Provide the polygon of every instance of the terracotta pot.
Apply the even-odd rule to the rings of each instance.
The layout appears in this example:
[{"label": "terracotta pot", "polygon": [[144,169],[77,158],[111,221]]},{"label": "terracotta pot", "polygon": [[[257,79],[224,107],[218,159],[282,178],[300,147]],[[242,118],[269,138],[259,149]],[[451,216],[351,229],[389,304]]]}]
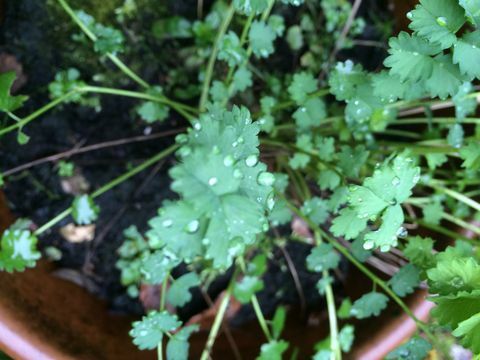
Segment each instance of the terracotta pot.
[{"label": "terracotta pot", "polygon": [[[99,300],[77,285],[51,275],[55,266],[41,261],[37,267],[14,275],[0,271],[0,348],[14,359],[40,360],[87,359],[113,359],[117,360],[146,359],[155,359],[155,352],[139,352],[131,342],[128,333],[132,318],[109,314],[106,304]],[[407,316],[400,314],[395,306],[391,306],[375,324],[375,328],[369,328],[367,321],[358,324],[357,333],[359,341],[349,358],[374,360],[380,359],[412,334],[415,330],[415,324]],[[293,316],[289,317],[284,335],[285,339],[291,341],[301,350],[299,358],[309,357],[315,343],[327,335],[328,323],[325,312],[318,317],[319,321],[307,324]],[[259,346],[265,341],[257,323],[252,323],[237,329],[230,329],[244,359],[254,359],[258,353]],[[419,292],[409,299],[409,304],[416,315],[423,320],[427,319],[432,303],[425,301],[425,292]],[[213,359],[233,358],[231,347],[224,334],[220,334],[213,351]],[[197,359],[202,350],[209,330],[205,329],[192,338],[191,359]],[[0,230],[4,229],[13,220],[4,205],[3,196],[0,192]],[[359,275],[351,283],[368,284],[368,280]],[[353,291],[358,293],[365,290],[352,286]],[[214,312],[212,312],[206,320],[213,321]],[[295,314],[295,308],[290,313]]]}]

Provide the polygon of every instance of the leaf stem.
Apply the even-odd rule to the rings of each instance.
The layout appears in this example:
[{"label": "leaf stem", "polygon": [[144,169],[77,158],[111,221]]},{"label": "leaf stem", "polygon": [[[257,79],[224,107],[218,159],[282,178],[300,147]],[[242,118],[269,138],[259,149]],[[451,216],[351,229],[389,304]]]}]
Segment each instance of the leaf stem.
[{"label": "leaf stem", "polygon": [[[107,57],[126,75],[138,84],[144,88],[149,88],[150,86],[147,82],[142,79],[136,74],[115,55],[111,53],[107,53]],[[68,4],[65,0],[57,0],[65,11],[80,28],[85,34],[92,42],[96,42],[98,39],[96,35],[81,21],[75,12]]]},{"label": "leaf stem", "polygon": [[479,203],[472,199],[458,192],[444,187],[438,184],[436,181],[432,180],[428,183],[426,182],[422,184],[429,187],[430,187],[451,197],[469,206],[478,211],[480,211],[480,203]]},{"label": "leaf stem", "polygon": [[261,327],[266,337],[269,342],[272,340],[272,336],[269,329],[267,325],[267,323],[263,314],[256,295],[254,294],[251,299],[251,301],[253,308],[258,320]]},{"label": "leaf stem", "polygon": [[205,74],[199,105],[200,112],[204,112],[208,98],[208,94],[213,75],[213,71],[220,46],[220,42],[221,42],[232,20],[235,10],[232,0],[232,2],[221,25],[214,43]]},{"label": "leaf stem", "polygon": [[[100,188],[92,194],[92,198],[95,198],[101,195],[115,187],[154,164],[173,153],[180,145],[175,144],[162,151],[146,161],[123,174],[109,182]],[[72,211],[70,207],[60,213],[49,221],[37,229],[34,233],[35,236],[39,236],[65,218],[70,215]]]}]

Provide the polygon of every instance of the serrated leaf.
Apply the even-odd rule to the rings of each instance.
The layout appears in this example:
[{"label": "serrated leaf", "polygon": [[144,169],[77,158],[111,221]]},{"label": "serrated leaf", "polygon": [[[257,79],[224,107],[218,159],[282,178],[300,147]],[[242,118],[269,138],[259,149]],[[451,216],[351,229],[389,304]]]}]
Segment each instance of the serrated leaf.
[{"label": "serrated leaf", "polygon": [[355,330],[354,326],[350,325],[345,325],[340,331],[338,337],[339,343],[341,348],[343,352],[348,353],[350,350],[353,344],[355,337]]},{"label": "serrated leaf", "polygon": [[350,317],[350,310],[352,306],[352,304],[349,298],[347,298],[343,300],[340,306],[337,311],[337,317],[340,319],[346,319]]},{"label": "serrated leaf", "polygon": [[329,84],[331,93],[334,94],[337,100],[347,100],[353,98],[357,92],[357,88],[368,81],[367,75],[359,64],[354,64],[350,59],[345,62],[339,62],[331,73],[329,79]]},{"label": "serrated leaf", "polygon": [[175,254],[174,254],[164,249],[162,250],[158,250],[150,254],[142,259],[141,263],[140,270],[146,283],[154,285],[160,284],[167,280],[167,277],[170,273],[173,268],[180,264],[180,261]]},{"label": "serrated leaf", "polygon": [[352,242],[351,250],[352,254],[358,261],[363,262],[364,262],[372,256],[372,251],[370,250],[366,250],[363,245],[364,245],[364,236],[360,236]]},{"label": "serrated leaf", "polygon": [[[60,71],[55,74],[55,80],[48,85],[49,92],[52,99],[55,99],[65,95],[74,89],[79,88],[87,84],[80,79],[80,72],[75,68],[70,68],[64,71]],[[80,93],[73,95],[69,98],[65,100],[65,103],[71,102],[80,101],[81,97]]]},{"label": "serrated leaf", "polygon": [[258,57],[262,58],[266,58],[274,52],[274,45],[273,43],[276,37],[276,33],[269,25],[262,21],[254,21],[251,26],[249,33],[249,42],[254,54]]},{"label": "serrated leaf", "polygon": [[419,5],[409,13],[409,17],[412,21],[409,27],[413,30],[420,36],[426,38],[433,43],[439,43],[443,50],[451,47],[456,41],[455,33],[462,27],[465,22],[464,10],[459,6],[457,1],[447,0],[421,0]]},{"label": "serrated leaf", "polygon": [[425,269],[429,268],[435,264],[435,261],[433,253],[433,240],[430,238],[423,238],[419,236],[414,237],[410,238],[404,250],[404,255],[411,263],[420,268]]},{"label": "serrated leaf", "polygon": [[191,301],[192,297],[190,289],[197,286],[201,283],[199,276],[193,272],[185,274],[178,278],[173,282],[168,290],[166,299],[172,306],[181,307]]},{"label": "serrated leaf", "polygon": [[236,10],[248,16],[254,14],[258,14],[262,12],[267,8],[268,4],[268,0],[233,0],[233,6],[234,4]]},{"label": "serrated leaf", "polygon": [[292,169],[296,170],[297,169],[304,169],[309,163],[311,159],[312,158],[308,155],[303,153],[298,153],[297,151],[291,159],[289,159],[289,165]]},{"label": "serrated leaf", "polygon": [[85,195],[76,196],[72,204],[72,216],[76,223],[80,225],[87,225],[97,220],[100,209],[95,203],[92,197]]},{"label": "serrated leaf", "polygon": [[0,242],[0,270],[4,270],[8,272],[19,271],[23,271],[28,267],[34,267],[37,261],[41,256],[37,249],[37,244],[38,240],[37,237],[27,230],[15,229],[13,227],[3,233]]},{"label": "serrated leaf", "polygon": [[391,247],[397,246],[398,242],[397,238],[401,233],[403,229],[402,226],[404,219],[403,211],[400,205],[393,206],[389,206],[384,212],[381,218],[382,219],[382,223],[379,229],[366,234],[364,238],[364,248],[368,250],[376,248],[380,248],[380,251],[385,252],[389,251]]},{"label": "serrated leaf", "polygon": [[262,290],[264,286],[264,284],[262,280],[255,276],[244,276],[240,281],[236,283],[233,290],[233,294],[240,303],[245,304],[249,302],[254,294]]},{"label": "serrated leaf", "polygon": [[452,332],[453,336],[462,337],[461,344],[472,350],[472,352],[476,354],[480,353],[480,312],[465,320],[458,324],[458,327]]},{"label": "serrated leaf", "polygon": [[413,292],[415,287],[419,285],[420,281],[420,270],[412,264],[407,264],[399,269],[389,281],[389,284],[394,292],[398,295],[402,297],[407,295]]},{"label": "serrated leaf", "polygon": [[294,75],[292,81],[288,88],[289,93],[291,98],[299,105],[304,104],[307,99],[308,95],[314,92],[318,89],[317,85],[317,81],[311,73],[305,72],[301,72]]},{"label": "serrated leaf", "polygon": [[144,102],[137,110],[138,115],[145,121],[148,123],[152,123],[158,121],[163,121],[168,117],[169,111],[168,107],[158,103],[152,102]]},{"label": "serrated leaf", "polygon": [[223,38],[220,44],[220,48],[218,54],[218,59],[226,61],[230,67],[238,66],[244,62],[246,58],[246,52],[240,45],[240,40],[235,32],[229,31]]},{"label": "serrated leaf", "polygon": [[15,96],[10,95],[11,88],[14,82],[16,77],[16,73],[12,71],[0,74],[0,111],[5,112],[10,112],[15,110],[22,106],[22,104],[29,98],[23,95]]},{"label": "serrated leaf", "polygon": [[439,261],[435,267],[427,271],[431,293],[436,293],[443,295],[455,294],[461,291],[473,291],[480,288],[480,266],[473,258],[452,258],[448,260]]},{"label": "serrated leaf", "polygon": [[161,312],[153,311],[143,317],[141,321],[137,321],[132,324],[134,326],[130,332],[130,335],[133,339],[134,344],[138,346],[142,350],[148,349],[149,350],[156,348],[161,341],[165,333],[173,331],[183,324],[177,319],[176,315],[172,315],[165,311]]},{"label": "serrated leaf", "polygon": [[378,316],[382,310],[386,308],[388,300],[388,297],[381,293],[375,292],[371,292],[366,294],[365,294],[360,298],[356,300],[352,306],[351,311],[351,315],[359,319],[364,319],[373,316]]},{"label": "serrated leaf", "polygon": [[337,188],[340,184],[341,182],[341,178],[339,174],[333,170],[329,169],[325,169],[320,172],[317,183],[320,188],[320,189],[324,190],[328,189],[333,190]]},{"label": "serrated leaf", "polygon": [[307,267],[310,271],[319,272],[332,269],[337,268],[340,261],[340,257],[338,253],[334,249],[332,245],[328,244],[320,244],[312,249],[310,253],[306,259]]},{"label": "serrated leaf", "polygon": [[123,52],[124,48],[124,39],[123,35],[119,30],[99,24],[95,24],[95,25],[92,29],[98,39],[94,43],[94,50],[99,53],[105,55],[109,53],[114,54]]},{"label": "serrated leaf", "polygon": [[288,347],[288,343],[284,340],[276,341],[278,340],[273,340],[268,343],[261,346],[261,351],[260,356],[255,359],[258,360],[282,360],[282,354],[286,351]]},{"label": "serrated leaf", "polygon": [[432,347],[429,342],[422,338],[417,336],[415,336],[406,343],[400,346],[391,352],[386,356],[386,360],[403,360],[401,359],[410,360],[424,360],[428,356],[428,352],[432,349]]},{"label": "serrated leaf", "polygon": [[348,240],[355,239],[360,233],[366,229],[368,218],[360,218],[355,210],[349,208],[345,208],[340,211],[338,216],[333,220],[330,230],[335,236],[344,236]]},{"label": "serrated leaf", "polygon": [[438,225],[443,216],[442,214],[443,212],[443,208],[440,202],[436,201],[433,202],[428,204],[422,209],[424,220],[428,223],[435,225]]},{"label": "serrated leaf", "polygon": [[365,163],[369,155],[369,153],[363,145],[358,145],[354,148],[349,146],[342,146],[340,151],[338,155],[338,165],[342,170],[345,175],[349,177],[356,178],[359,176],[359,172],[361,168]]},{"label": "serrated leaf", "polygon": [[321,120],[322,120],[327,116],[325,103],[321,99],[317,98],[313,98],[305,101],[304,105],[299,108],[294,112],[293,117],[299,130],[299,131],[306,130],[313,127],[317,127],[321,124]]},{"label": "serrated leaf", "polygon": [[399,99],[403,99],[405,97],[405,93],[410,90],[410,84],[407,82],[402,82],[399,76],[395,75],[390,75],[387,71],[383,71],[372,75],[372,83],[374,91],[374,95],[380,98],[384,98],[389,103],[393,102]]},{"label": "serrated leaf", "polygon": [[441,54],[436,56],[434,59],[432,71],[430,78],[425,83],[426,89],[432,97],[438,97],[442,99],[445,99],[450,96],[454,96],[458,92],[459,88],[465,79],[461,74],[458,66],[452,63],[452,55],[445,55]]},{"label": "serrated leaf", "polygon": [[462,73],[466,75],[471,78],[480,78],[479,62],[478,60],[480,56],[480,32],[478,29],[477,31],[465,34],[458,41],[454,46],[453,51],[453,63],[458,64]]},{"label": "serrated leaf", "polygon": [[235,92],[239,91],[240,92],[241,92],[252,86],[253,83],[252,78],[252,74],[250,70],[248,70],[245,66],[237,69],[237,70],[234,74],[232,84],[232,86]]},{"label": "serrated leaf", "polygon": [[172,336],[169,340],[166,349],[166,354],[167,360],[188,360],[189,346],[188,340],[192,333],[196,332],[200,329],[198,325],[190,325],[183,328]]},{"label": "serrated leaf", "polygon": [[313,197],[313,198],[306,201],[305,202],[301,209],[302,213],[306,215],[310,220],[316,224],[323,224],[327,220],[329,215],[328,210],[327,202],[324,200],[317,197]]},{"label": "serrated leaf", "polygon": [[455,110],[456,118],[460,120],[464,119],[469,115],[475,114],[477,107],[477,102],[476,98],[469,97],[468,95],[473,91],[473,85],[469,82],[464,82],[460,87],[456,95],[452,99],[455,105]]},{"label": "serrated leaf", "polygon": [[459,0],[459,4],[464,8],[467,16],[472,24],[479,25],[480,25],[480,2],[479,4],[477,0]]},{"label": "serrated leaf", "polygon": [[460,155],[463,160],[462,167],[472,170],[476,170],[480,168],[480,145],[478,140],[472,140],[460,150]]},{"label": "serrated leaf", "polygon": [[426,80],[431,76],[433,70],[434,62],[431,56],[436,55],[443,49],[438,45],[429,43],[428,41],[414,35],[410,35],[405,32],[401,32],[398,37],[391,38],[389,42],[389,52],[390,56],[386,58],[384,62],[385,66],[390,68],[390,74],[399,76],[402,81],[409,80],[411,81]]}]

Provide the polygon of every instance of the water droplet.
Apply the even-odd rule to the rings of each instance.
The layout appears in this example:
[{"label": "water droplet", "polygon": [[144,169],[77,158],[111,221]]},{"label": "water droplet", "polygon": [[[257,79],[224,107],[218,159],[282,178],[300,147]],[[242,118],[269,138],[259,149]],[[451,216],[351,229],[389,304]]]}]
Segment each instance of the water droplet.
[{"label": "water droplet", "polygon": [[164,221],[163,219],[162,225],[163,227],[168,228],[172,226],[173,225],[173,221],[170,219],[165,219]]},{"label": "water droplet", "polygon": [[396,236],[397,234],[397,237],[402,238],[406,238],[408,236],[408,232],[406,228],[402,226],[397,230]]},{"label": "water droplet", "polygon": [[267,206],[270,211],[272,211],[275,205],[275,201],[274,196],[273,194],[270,194],[267,200]]},{"label": "water droplet", "polygon": [[216,144],[212,149],[212,153],[215,154],[219,154],[220,152],[220,150],[218,146]]},{"label": "water droplet", "polygon": [[225,157],[223,162],[226,167],[231,167],[234,163],[235,161],[233,156],[232,155],[228,155]]},{"label": "water droplet", "polygon": [[243,144],[244,142],[244,138],[240,136],[237,140],[239,144]]},{"label": "water droplet", "polygon": [[456,288],[460,288],[464,286],[464,282],[463,279],[457,276],[455,276],[450,280],[450,284],[454,287]]},{"label": "water droplet", "polygon": [[195,122],[193,126],[195,130],[200,131],[202,128],[202,124],[201,126],[200,122]]},{"label": "water droplet", "polygon": [[441,27],[446,27],[448,23],[448,21],[446,17],[440,16],[442,17],[437,17],[436,21],[438,25],[443,26]]},{"label": "water droplet", "polygon": [[139,332],[139,336],[143,337],[148,335],[148,331],[144,330],[143,330]]},{"label": "water droplet", "polygon": [[392,180],[392,184],[393,186],[397,186],[399,185],[401,181],[399,180],[401,179],[395,176]]},{"label": "water droplet", "polygon": [[198,220],[194,220],[187,224],[187,225],[186,229],[188,233],[195,233],[199,228],[200,222]]},{"label": "water droplet", "polygon": [[192,151],[190,147],[184,146],[185,147],[181,147],[178,152],[181,157],[186,157],[191,154]]},{"label": "water droplet", "polygon": [[188,136],[185,134],[180,134],[178,135],[177,135],[175,139],[177,143],[182,144],[184,144],[188,142]]},{"label": "water droplet", "polygon": [[246,158],[245,163],[248,167],[254,167],[258,162],[258,156],[256,155],[250,155]]},{"label": "water droplet", "polygon": [[262,227],[262,230],[265,232],[269,230],[269,225],[268,223],[264,223]]},{"label": "water droplet", "polygon": [[235,169],[233,173],[233,177],[237,179],[242,179],[244,175],[243,174],[239,169]]},{"label": "water droplet", "polygon": [[380,247],[380,251],[383,252],[388,252],[390,250],[391,246],[389,245],[383,245]]},{"label": "water droplet", "polygon": [[366,241],[363,246],[365,250],[369,250],[373,249],[374,245],[374,242],[372,241]]},{"label": "water droplet", "polygon": [[202,244],[206,246],[210,244],[210,240],[207,238],[203,238],[202,240]]},{"label": "water droplet", "polygon": [[410,20],[414,19],[413,18],[413,13],[412,12],[408,12],[406,15],[406,17]]},{"label": "water droplet", "polygon": [[211,186],[213,186],[217,184],[218,183],[218,179],[216,177],[212,177],[208,180],[208,184]]},{"label": "water droplet", "polygon": [[236,141],[235,140],[232,144],[232,148],[233,146],[234,148],[238,146],[238,142]]},{"label": "water droplet", "polygon": [[261,172],[258,176],[257,180],[260,185],[267,186],[271,186],[273,185],[275,181],[275,177],[272,173],[266,172]]}]

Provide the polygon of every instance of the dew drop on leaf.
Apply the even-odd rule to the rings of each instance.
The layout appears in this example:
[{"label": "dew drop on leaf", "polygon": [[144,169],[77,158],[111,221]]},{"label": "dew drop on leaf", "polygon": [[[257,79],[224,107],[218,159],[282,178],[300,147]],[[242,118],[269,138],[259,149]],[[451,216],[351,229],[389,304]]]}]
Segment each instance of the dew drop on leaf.
[{"label": "dew drop on leaf", "polygon": [[254,167],[258,162],[258,156],[256,155],[250,155],[246,158],[245,163],[248,167]]},{"label": "dew drop on leaf", "polygon": [[397,232],[397,236],[400,238],[406,238],[408,236],[408,232],[406,228],[402,226],[402,227],[399,228]]},{"label": "dew drop on leaf", "polygon": [[260,185],[267,186],[271,186],[273,185],[275,181],[275,177],[272,173],[266,172],[261,172],[258,176],[257,180]]},{"label": "dew drop on leaf", "polygon": [[398,177],[394,177],[392,181],[392,185],[395,186],[401,185],[400,184],[400,179]]},{"label": "dew drop on leaf", "polygon": [[198,220],[194,220],[189,223],[188,224],[186,229],[188,233],[195,233],[199,228],[200,223],[199,222]]},{"label": "dew drop on leaf", "polygon": [[195,122],[193,126],[195,130],[200,131],[202,128],[202,124],[201,126],[200,122]]},{"label": "dew drop on leaf", "polygon": [[234,178],[239,179],[243,178],[243,174],[239,169],[235,169],[233,173]]},{"label": "dew drop on leaf", "polygon": [[218,179],[216,177],[212,177],[208,180],[208,184],[211,186],[213,186],[217,184],[218,183]]},{"label": "dew drop on leaf", "polygon": [[441,27],[446,27],[448,23],[447,22],[447,18],[442,16],[441,17],[437,17],[436,21],[438,25],[443,26]]},{"label": "dew drop on leaf", "polygon": [[173,221],[170,219],[166,219],[162,222],[162,226],[166,228],[168,228],[172,226],[173,225]]},{"label": "dew drop on leaf", "polygon": [[223,160],[225,166],[227,167],[231,167],[233,165],[235,161],[232,155],[228,155],[224,158],[224,162]]}]

